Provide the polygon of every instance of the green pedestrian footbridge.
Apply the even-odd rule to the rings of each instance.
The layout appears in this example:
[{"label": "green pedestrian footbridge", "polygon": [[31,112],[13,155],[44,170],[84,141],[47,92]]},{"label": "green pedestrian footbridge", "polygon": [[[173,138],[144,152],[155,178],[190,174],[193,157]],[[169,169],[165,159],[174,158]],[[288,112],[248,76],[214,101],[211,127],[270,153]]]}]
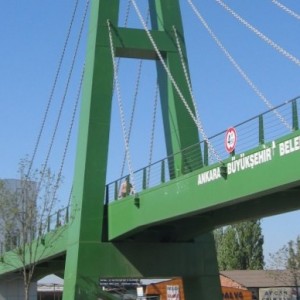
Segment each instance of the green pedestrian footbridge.
[{"label": "green pedestrian footbridge", "polygon": [[[32,266],[32,248],[36,257],[33,281],[49,274],[56,274],[64,279],[63,299],[114,299],[112,295],[100,288],[100,280],[105,279],[130,279],[182,277],[186,300],[221,300],[221,291],[213,236],[211,232],[218,227],[249,219],[264,217],[300,209],[300,174],[298,166],[300,161],[299,96],[280,105],[269,107],[265,112],[234,126],[229,126],[216,135],[207,137],[199,120],[188,78],[187,55],[179,0],[149,0],[149,26],[140,14],[137,1],[129,1],[141,20],[142,28],[127,28],[118,26],[120,0],[92,0],[89,6],[89,33],[85,64],[74,177],[70,205],[48,216],[46,233],[35,238],[25,249],[24,261],[18,260],[18,252],[14,249],[2,253],[0,265],[0,280],[18,276],[23,265]],[[128,135],[124,137],[126,156],[129,162],[128,173],[115,181],[107,182],[107,167],[112,105],[114,90],[118,93],[117,58],[141,59],[155,62],[157,80],[160,97],[165,144],[167,156],[138,170],[131,169]],[[196,12],[195,5],[188,1]]]},{"label": "green pedestrian footbridge", "polygon": [[[221,160],[210,164],[207,142],[199,143],[134,173],[138,193],[119,199],[118,188],[123,181],[130,180],[125,177],[107,185],[106,200],[108,204],[108,227],[107,234],[109,240],[133,240],[141,241],[145,240],[183,242],[194,238],[217,227],[244,219],[248,219],[254,216],[259,218],[292,210],[299,209],[299,173],[296,167],[300,152],[300,140],[297,122],[298,118],[297,105],[298,99],[294,99],[274,109],[282,110],[285,117],[295,129],[290,134],[283,124],[279,125],[275,120],[274,111],[269,111],[236,126],[237,145],[234,152],[229,155],[225,149],[227,130],[209,139],[212,144],[217,145]],[[180,158],[187,163],[176,169],[165,167]],[[201,167],[199,163],[199,149],[203,156]]]}]

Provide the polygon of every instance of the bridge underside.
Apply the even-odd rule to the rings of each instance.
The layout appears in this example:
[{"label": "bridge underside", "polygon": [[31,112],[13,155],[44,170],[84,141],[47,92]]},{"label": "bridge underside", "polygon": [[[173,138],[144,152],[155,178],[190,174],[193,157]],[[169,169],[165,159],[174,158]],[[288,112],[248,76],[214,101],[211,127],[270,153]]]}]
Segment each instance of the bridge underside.
[{"label": "bridge underside", "polygon": [[148,226],[140,227],[113,240],[147,241],[160,242],[184,242],[189,241],[199,236],[204,233],[211,231],[219,227],[244,220],[256,218],[261,218],[300,209],[300,186],[295,187],[289,188],[254,198],[244,199],[240,201],[222,206],[211,211],[204,210],[197,214],[188,215],[179,219],[171,220],[167,220],[162,224],[153,224],[153,226]]}]

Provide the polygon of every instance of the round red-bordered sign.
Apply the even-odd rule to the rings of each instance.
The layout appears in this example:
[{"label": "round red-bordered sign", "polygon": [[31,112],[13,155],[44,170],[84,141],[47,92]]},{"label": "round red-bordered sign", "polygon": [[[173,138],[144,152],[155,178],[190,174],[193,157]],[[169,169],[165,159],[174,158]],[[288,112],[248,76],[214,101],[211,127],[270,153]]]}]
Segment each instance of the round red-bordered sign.
[{"label": "round red-bordered sign", "polygon": [[225,146],[226,150],[228,153],[232,153],[235,149],[237,141],[237,134],[235,128],[231,127],[232,128],[228,128],[225,135]]}]

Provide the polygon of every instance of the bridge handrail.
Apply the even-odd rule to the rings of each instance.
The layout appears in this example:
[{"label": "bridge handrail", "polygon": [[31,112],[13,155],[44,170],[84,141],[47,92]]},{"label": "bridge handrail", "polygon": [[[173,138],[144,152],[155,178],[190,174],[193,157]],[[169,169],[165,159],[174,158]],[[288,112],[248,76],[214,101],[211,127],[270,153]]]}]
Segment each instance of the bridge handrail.
[{"label": "bridge handrail", "polygon": [[[46,222],[40,227],[43,227],[42,232],[37,232],[40,231],[36,228],[35,232],[33,234],[32,232],[31,242],[39,237],[40,237],[58,228],[59,227],[66,225],[69,221],[70,218],[69,213],[69,206],[67,206],[60,209],[46,217]],[[22,244],[20,237],[16,236],[12,236],[9,240],[0,242],[0,256],[6,252],[7,252],[16,248],[20,247]]]},{"label": "bridge handrail", "polygon": [[[300,116],[298,107],[300,99],[300,95],[279,105],[269,110],[255,116],[234,126],[237,132],[238,140],[234,153],[230,154],[226,151],[224,144],[226,130],[214,135],[209,138],[210,143],[213,145],[222,160],[226,159],[233,155],[240,154],[281,137],[291,132],[282,122],[280,122],[274,112],[276,110],[292,127],[294,131],[299,129],[299,121]],[[215,158],[209,155],[208,148],[205,141],[201,141],[177,153],[171,155],[152,164],[142,168],[134,172],[134,179],[136,186],[135,194],[146,189],[168,181],[181,175],[186,174],[202,167],[209,166],[217,162]],[[111,182],[106,185],[106,203],[119,199],[119,192],[122,182],[126,181],[130,181],[130,176],[126,175],[116,180]],[[177,157],[188,158],[189,163],[185,163],[181,169],[174,170],[172,161],[175,161]],[[201,159],[199,163],[199,153],[201,153]]]}]

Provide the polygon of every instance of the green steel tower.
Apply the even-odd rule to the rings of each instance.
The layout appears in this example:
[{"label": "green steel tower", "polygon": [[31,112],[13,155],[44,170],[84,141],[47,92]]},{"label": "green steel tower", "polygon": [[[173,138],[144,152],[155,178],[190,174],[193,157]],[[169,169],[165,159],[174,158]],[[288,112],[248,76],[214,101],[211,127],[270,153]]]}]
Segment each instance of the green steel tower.
[{"label": "green steel tower", "polygon": [[[106,177],[114,73],[111,54],[108,22],[112,29],[115,55],[119,57],[156,60],[167,152],[172,154],[198,142],[198,129],[184,106],[178,94],[162,66],[145,30],[130,28],[122,28],[117,24],[120,6],[119,0],[91,0],[91,9],[89,35],[80,122],[72,202],[72,219],[68,232],[68,242],[64,275],[64,300],[77,299],[111,299],[99,290],[100,279],[119,278],[170,278],[178,275],[183,278],[186,299],[213,300],[221,299],[221,292],[213,238],[210,233],[186,242],[159,241],[148,237],[141,241],[118,240],[110,241],[107,232],[107,205],[104,204]],[[149,0],[152,27],[150,32],[165,62],[193,112],[193,106],[184,75],[174,33],[174,27],[178,34],[186,63],[187,63],[179,0]],[[171,179],[182,175],[189,164],[188,154],[183,154],[169,163],[173,164],[174,174],[170,174]],[[201,152],[199,147],[199,167],[202,163]]]}]

